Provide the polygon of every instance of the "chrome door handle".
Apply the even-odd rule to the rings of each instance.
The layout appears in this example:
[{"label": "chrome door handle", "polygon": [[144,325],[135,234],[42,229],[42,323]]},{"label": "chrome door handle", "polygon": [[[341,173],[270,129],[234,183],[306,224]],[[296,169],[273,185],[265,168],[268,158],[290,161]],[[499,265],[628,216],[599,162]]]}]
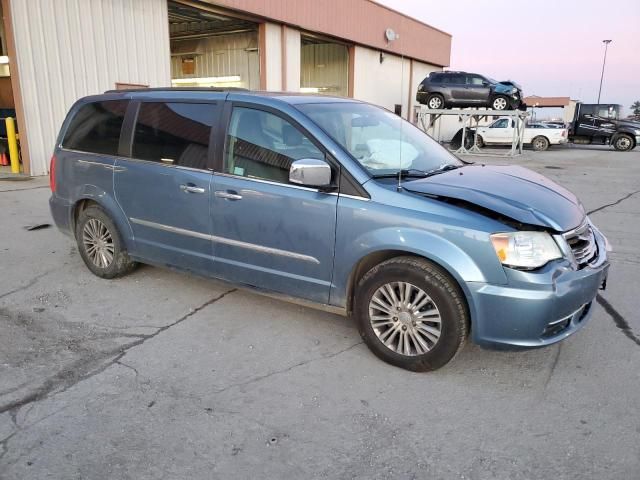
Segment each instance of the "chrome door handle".
[{"label": "chrome door handle", "polygon": [[216,191],[215,194],[216,197],[232,200],[240,200],[244,197],[241,195],[234,193],[222,191]]},{"label": "chrome door handle", "polygon": [[179,186],[181,190],[186,193],[205,193],[205,189],[201,187],[193,186],[195,185],[187,185],[183,184]]}]

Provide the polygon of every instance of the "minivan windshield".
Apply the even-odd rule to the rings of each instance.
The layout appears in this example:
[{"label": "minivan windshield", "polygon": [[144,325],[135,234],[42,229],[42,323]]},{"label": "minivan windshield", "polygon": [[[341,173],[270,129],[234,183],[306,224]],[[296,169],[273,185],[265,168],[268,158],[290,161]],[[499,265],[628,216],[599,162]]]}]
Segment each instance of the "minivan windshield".
[{"label": "minivan windshield", "polygon": [[338,143],[373,176],[380,177],[406,172],[428,173],[462,165],[458,159],[421,130],[397,115],[384,109],[367,104],[351,102],[304,104],[296,106]]}]

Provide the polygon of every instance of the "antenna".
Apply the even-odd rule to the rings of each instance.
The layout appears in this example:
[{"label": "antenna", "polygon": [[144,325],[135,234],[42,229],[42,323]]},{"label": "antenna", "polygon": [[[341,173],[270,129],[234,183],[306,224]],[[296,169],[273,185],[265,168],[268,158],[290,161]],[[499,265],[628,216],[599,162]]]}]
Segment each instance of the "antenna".
[{"label": "antenna", "polygon": [[[398,181],[397,186],[397,191],[402,191],[402,157],[403,135],[403,126],[402,109],[404,94],[404,55],[402,49],[400,54],[401,58],[401,78],[400,99],[399,103],[400,107],[400,128],[399,151]],[[385,32],[385,36],[387,40],[387,45],[399,39],[400,35],[390,28],[387,28]],[[400,24],[401,30],[402,28],[403,20],[401,16]],[[409,103],[407,108],[410,108]]]},{"label": "antenna", "polygon": [[400,101],[400,131],[399,154],[399,161],[398,178],[397,191],[402,191],[402,181],[401,177],[402,165],[402,156],[403,134],[403,130],[402,107],[402,99],[404,95],[403,89],[404,85],[404,56],[405,55],[401,54],[401,78]]}]

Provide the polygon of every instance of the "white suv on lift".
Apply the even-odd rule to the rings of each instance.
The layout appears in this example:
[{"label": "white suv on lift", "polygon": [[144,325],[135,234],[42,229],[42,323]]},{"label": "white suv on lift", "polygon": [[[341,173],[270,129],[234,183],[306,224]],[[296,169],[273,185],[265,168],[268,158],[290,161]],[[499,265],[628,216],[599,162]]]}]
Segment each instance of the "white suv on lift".
[{"label": "white suv on lift", "polygon": [[[550,145],[564,144],[568,142],[567,129],[548,126],[540,123],[535,123],[526,125],[524,130],[523,143],[526,145],[531,145],[534,150],[542,151],[548,149]],[[477,127],[476,144],[480,147],[487,145],[493,145],[512,144],[515,133],[515,120],[505,117],[495,121],[487,127]]]}]

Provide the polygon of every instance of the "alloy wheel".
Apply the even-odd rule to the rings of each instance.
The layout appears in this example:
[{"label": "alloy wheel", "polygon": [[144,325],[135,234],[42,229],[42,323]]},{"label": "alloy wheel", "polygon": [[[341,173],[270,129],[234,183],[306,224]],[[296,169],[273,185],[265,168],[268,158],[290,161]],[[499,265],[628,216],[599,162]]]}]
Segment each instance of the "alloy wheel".
[{"label": "alloy wheel", "polygon": [[431,297],[424,291],[415,285],[405,282],[392,282],[383,285],[376,290],[369,303],[369,319],[374,332],[380,341],[390,350],[398,354],[408,356],[422,355],[432,350],[441,336],[442,328],[440,312]]},{"label": "alloy wheel", "polygon": [[82,240],[86,253],[88,257],[94,265],[100,268],[107,268],[113,262],[114,254],[114,242],[111,234],[106,225],[101,221],[95,218],[91,218],[86,223],[83,229]]},{"label": "alloy wheel", "polygon": [[497,97],[493,102],[493,108],[496,110],[502,110],[506,109],[507,105],[507,100],[502,97]]},{"label": "alloy wheel", "polygon": [[437,96],[431,98],[428,103],[429,103],[429,108],[433,109],[437,109],[441,108],[442,104],[442,101],[439,96],[438,98]]}]

